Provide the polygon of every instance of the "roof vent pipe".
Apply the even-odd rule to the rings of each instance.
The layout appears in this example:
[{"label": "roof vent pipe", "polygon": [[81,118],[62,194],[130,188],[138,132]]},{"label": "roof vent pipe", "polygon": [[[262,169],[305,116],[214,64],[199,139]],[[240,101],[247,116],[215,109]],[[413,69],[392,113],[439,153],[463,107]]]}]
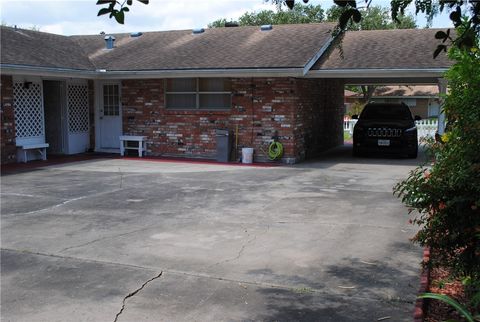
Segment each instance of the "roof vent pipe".
[{"label": "roof vent pipe", "polygon": [[205,32],[205,29],[203,28],[196,28],[192,30],[192,33],[195,34],[200,34]]},{"label": "roof vent pipe", "polygon": [[260,27],[261,31],[268,31],[273,29],[273,27],[270,23],[270,25],[263,25]]},{"label": "roof vent pipe", "polygon": [[132,32],[130,35],[130,37],[134,38],[142,36],[142,32]]},{"label": "roof vent pipe", "polygon": [[114,47],[114,45],[115,37],[110,35],[109,36],[105,36],[106,49],[113,49]]}]

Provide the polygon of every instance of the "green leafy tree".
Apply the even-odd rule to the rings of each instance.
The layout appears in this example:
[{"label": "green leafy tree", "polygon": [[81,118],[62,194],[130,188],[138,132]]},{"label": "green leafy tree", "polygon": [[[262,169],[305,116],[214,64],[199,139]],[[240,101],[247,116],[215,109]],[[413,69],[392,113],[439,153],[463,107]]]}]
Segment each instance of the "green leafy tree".
[{"label": "green leafy tree", "polygon": [[[238,25],[243,26],[251,26],[271,24],[277,25],[280,24],[290,24],[311,23],[324,22],[324,11],[320,5],[302,5],[300,4],[295,6],[292,10],[282,10],[281,7],[279,11],[268,10],[264,10],[256,12],[245,12],[238,20]],[[209,24],[208,27],[224,27],[228,22],[224,17]]]},{"label": "green leafy tree", "polygon": [[226,24],[232,22],[230,23],[234,23],[233,21],[229,21],[225,18],[221,18],[214,21],[209,24],[208,25],[209,28],[214,28],[225,27]]},{"label": "green leafy tree", "polygon": [[[398,16],[398,21],[392,20],[389,9],[381,6],[371,6],[362,10],[362,20],[358,23],[349,22],[348,29],[351,30],[372,30],[395,29],[403,29],[416,28],[417,26],[413,15],[404,15]],[[337,6],[332,6],[326,13],[327,21],[335,22],[338,21],[343,11],[341,7]]]}]

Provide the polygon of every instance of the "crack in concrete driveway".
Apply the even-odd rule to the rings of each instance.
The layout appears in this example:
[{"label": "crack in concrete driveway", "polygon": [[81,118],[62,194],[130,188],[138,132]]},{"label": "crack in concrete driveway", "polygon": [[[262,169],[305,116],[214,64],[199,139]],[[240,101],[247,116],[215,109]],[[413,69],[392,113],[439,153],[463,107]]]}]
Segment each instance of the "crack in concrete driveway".
[{"label": "crack in concrete driveway", "polygon": [[127,299],[128,299],[134,296],[142,290],[151,282],[161,277],[163,273],[164,272],[160,272],[159,274],[150,279],[143,283],[140,287],[123,298],[122,305],[120,310],[116,315],[114,321],[115,322],[117,322],[119,317],[124,311],[126,304]]}]

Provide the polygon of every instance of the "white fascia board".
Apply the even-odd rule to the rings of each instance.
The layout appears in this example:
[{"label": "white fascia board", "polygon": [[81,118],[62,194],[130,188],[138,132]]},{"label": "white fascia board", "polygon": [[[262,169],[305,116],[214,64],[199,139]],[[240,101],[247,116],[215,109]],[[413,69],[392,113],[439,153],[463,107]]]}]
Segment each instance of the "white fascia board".
[{"label": "white fascia board", "polygon": [[0,69],[2,74],[7,75],[23,75],[30,76],[53,77],[58,77],[79,78],[90,79],[95,78],[97,73],[94,71],[85,70],[67,69],[61,68],[39,67],[26,66],[18,65],[0,64]]},{"label": "white fascia board", "polygon": [[313,66],[320,58],[330,46],[335,39],[337,37],[330,36],[328,40],[320,49],[307,63],[304,67],[303,70],[303,76],[307,75],[307,74]]},{"label": "white fascia board", "polygon": [[213,69],[191,70],[151,70],[129,71],[89,70],[82,70],[59,68],[26,66],[20,65],[0,64],[1,73],[11,75],[20,75],[50,77],[63,77],[93,79],[143,79],[166,78],[197,77],[295,77],[318,78],[374,78],[431,77],[442,78],[446,68],[424,69],[365,69],[311,70],[305,75],[304,68],[284,68],[258,69],[254,68],[250,69]]},{"label": "white fascia board", "polygon": [[310,70],[306,75],[306,77],[317,78],[374,78],[378,77],[385,78],[420,77],[434,77],[441,78],[448,68],[412,69],[342,69],[320,70]]},{"label": "white fascia board", "polygon": [[98,69],[96,70],[81,70],[58,68],[25,66],[21,65],[14,65],[0,64],[1,73],[11,75],[20,75],[48,77],[63,77],[93,79],[146,79],[165,78],[200,77],[303,77],[303,68],[282,68],[260,69],[213,69],[191,70],[151,70],[129,71],[115,71]]},{"label": "white fascia board", "polygon": [[143,79],[166,78],[212,77],[291,77],[303,77],[303,68],[279,68],[277,69],[220,69],[184,70],[159,70],[137,71],[107,71],[99,72],[98,75],[99,79]]}]

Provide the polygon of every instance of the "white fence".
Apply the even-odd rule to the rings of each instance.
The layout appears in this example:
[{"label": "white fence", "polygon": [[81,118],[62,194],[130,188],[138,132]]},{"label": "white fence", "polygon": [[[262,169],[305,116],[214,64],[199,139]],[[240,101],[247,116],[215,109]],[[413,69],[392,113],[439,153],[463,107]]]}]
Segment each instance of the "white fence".
[{"label": "white fence", "polygon": [[419,138],[427,137],[431,137],[433,138],[438,129],[438,120],[436,119],[424,119],[426,120],[422,120],[416,121],[417,129]]},{"label": "white fence", "polygon": [[[416,123],[418,134],[418,138],[430,137],[434,137],[435,134],[438,128],[438,120],[434,119],[424,119],[426,120],[422,120],[416,121]],[[348,132],[351,136],[353,133],[353,129],[357,121],[358,120],[344,120],[344,132]]]}]

